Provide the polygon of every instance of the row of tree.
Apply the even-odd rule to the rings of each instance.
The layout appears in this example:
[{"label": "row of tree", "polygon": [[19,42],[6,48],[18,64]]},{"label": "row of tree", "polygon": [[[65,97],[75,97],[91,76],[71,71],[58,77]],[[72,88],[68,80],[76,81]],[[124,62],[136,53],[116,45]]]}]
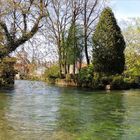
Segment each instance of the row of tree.
[{"label": "row of tree", "polygon": [[[69,65],[71,64],[75,65],[76,61],[82,61],[82,56],[84,55],[86,59],[87,64],[90,64],[89,51],[88,51],[91,46],[91,36],[94,30],[95,24],[98,18],[100,12],[105,4],[104,0],[38,0],[31,0],[27,1],[23,0],[7,0],[0,2],[0,27],[2,35],[1,35],[3,39],[0,43],[0,59],[1,59],[8,55],[12,52],[16,50],[19,46],[24,44],[27,41],[31,40],[32,37],[39,31],[54,45],[57,47],[58,59],[59,57],[60,72],[64,71],[66,74],[69,70]],[[48,47],[50,46],[45,46]]]},{"label": "row of tree", "polygon": [[10,53],[14,51],[21,45],[32,38],[36,34],[38,30],[48,38],[51,43],[57,47],[57,51],[59,60],[60,73],[66,74],[69,73],[70,65],[73,65],[73,72],[75,75],[75,66],[78,62],[81,67],[83,59],[84,55],[88,66],[90,63],[89,49],[93,47],[93,63],[96,71],[98,72],[111,74],[122,73],[124,69],[125,61],[124,55],[125,43],[120,29],[112,12],[111,8],[105,8],[101,14],[98,25],[95,26],[98,20],[100,13],[105,5],[104,0],[40,0],[38,1],[34,0],[24,1],[9,0],[5,1],[1,1],[0,6],[0,27],[1,31],[0,52],[0,60],[6,56]]},{"label": "row of tree", "polygon": [[[75,75],[75,66],[77,62],[81,65],[82,64],[83,56],[85,56],[86,62],[88,66],[90,63],[89,48],[91,48],[92,39],[92,34],[95,28],[96,22],[98,18],[101,11],[105,4],[103,0],[58,0],[56,1],[52,0],[49,7],[48,6],[50,12],[48,13],[49,17],[48,16],[46,27],[47,31],[47,35],[49,36],[52,41],[57,47],[59,61],[60,73],[66,74],[70,72],[69,71],[70,65],[73,65],[73,72]],[[48,32],[48,28],[50,29]]]}]

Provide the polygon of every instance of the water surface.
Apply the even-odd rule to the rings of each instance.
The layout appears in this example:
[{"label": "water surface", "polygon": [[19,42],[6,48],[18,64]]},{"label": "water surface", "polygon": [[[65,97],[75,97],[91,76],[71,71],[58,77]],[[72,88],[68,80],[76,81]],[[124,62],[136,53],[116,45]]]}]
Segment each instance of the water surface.
[{"label": "water surface", "polygon": [[66,88],[50,86],[42,82],[28,81],[16,81],[14,89],[6,90],[0,90],[0,140],[106,140],[140,140],[140,90],[118,91],[107,92],[103,91],[87,91],[86,89]]}]

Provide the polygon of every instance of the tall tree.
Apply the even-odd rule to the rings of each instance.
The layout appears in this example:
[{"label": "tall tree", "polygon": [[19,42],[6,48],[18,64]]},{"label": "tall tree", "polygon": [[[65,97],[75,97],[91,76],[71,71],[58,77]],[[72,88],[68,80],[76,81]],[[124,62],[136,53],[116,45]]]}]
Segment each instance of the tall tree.
[{"label": "tall tree", "polygon": [[[64,44],[66,37],[68,33],[68,30],[70,26],[71,22],[76,23],[78,16],[80,13],[80,6],[81,0],[52,0],[49,5],[48,8],[50,12],[48,14],[49,16],[47,20],[47,32],[46,34],[50,37],[51,43],[52,41],[57,48],[58,52],[59,64],[60,70],[60,74],[62,74],[65,68],[64,56]],[[48,29],[49,27],[49,31]]]},{"label": "tall tree", "polygon": [[[4,38],[4,41],[2,45],[3,47],[0,48],[0,59],[6,56],[10,53],[16,50],[17,46],[18,47],[30,39],[36,34],[40,27],[40,24],[42,20],[46,15],[45,11],[46,11],[47,4],[48,4],[46,0],[30,0],[28,1],[24,0],[2,0],[0,4],[0,28],[2,29]],[[4,49],[5,51],[2,50]]]},{"label": "tall tree", "polygon": [[83,0],[82,3],[82,14],[83,24],[83,28],[84,44],[84,49],[85,53],[86,61],[89,66],[90,62],[89,54],[88,50],[90,45],[89,41],[90,43],[91,33],[93,32],[95,24],[95,21],[98,19],[99,15],[100,12],[103,6],[104,2],[104,0]]},{"label": "tall tree", "polygon": [[66,40],[66,44],[65,49],[66,47],[65,51],[66,55],[66,62],[68,67],[71,63],[73,66],[73,71],[75,75],[75,67],[77,62],[79,62],[80,65],[83,57],[83,41],[82,30],[80,26],[72,23],[69,30],[67,39]]},{"label": "tall tree", "polygon": [[99,22],[96,28],[95,32],[93,36],[93,62],[95,69],[96,73],[97,72],[108,74],[120,74],[124,71],[125,61],[124,51],[125,47],[125,42],[120,28],[117,24],[117,22],[111,9],[112,8],[105,8],[102,12],[100,17]]},{"label": "tall tree", "polygon": [[[63,57],[63,37],[65,36],[68,24],[70,21],[70,1],[68,0],[51,0],[48,7],[48,17],[46,27],[47,31],[46,29],[46,36],[49,36],[50,41],[56,46],[58,54],[59,64],[60,70],[60,74],[62,74],[63,68],[63,61],[62,63]],[[49,12],[50,11],[52,12]]]},{"label": "tall tree", "polygon": [[79,42],[79,40],[83,37],[81,36],[82,37],[79,36],[80,34],[79,35],[80,31],[79,33],[80,29],[79,31],[80,27],[79,29],[80,25],[78,28],[77,23],[78,17],[81,11],[81,0],[77,1],[78,0],[72,0],[71,4],[72,6],[72,13],[71,24],[68,32],[67,45],[68,49],[70,50],[70,54],[69,57],[70,61],[72,61],[71,65],[72,63],[73,65],[73,71],[75,75],[75,71],[76,63],[78,58],[81,53],[81,48],[78,47],[80,46],[78,42]]},{"label": "tall tree", "polygon": [[138,76],[140,73],[140,18],[132,18],[130,19],[124,20],[120,23],[123,28],[124,26],[123,30],[123,34],[125,38],[126,42],[125,56],[126,58],[126,69],[125,73],[132,76]]}]

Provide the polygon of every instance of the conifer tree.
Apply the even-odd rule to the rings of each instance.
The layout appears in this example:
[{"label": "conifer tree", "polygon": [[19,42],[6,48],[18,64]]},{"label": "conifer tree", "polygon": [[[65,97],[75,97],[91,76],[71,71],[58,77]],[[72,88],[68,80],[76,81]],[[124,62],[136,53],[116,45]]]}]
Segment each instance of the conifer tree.
[{"label": "conifer tree", "polygon": [[93,61],[94,67],[96,72],[107,74],[120,74],[124,71],[125,61],[124,51],[125,47],[125,43],[123,35],[122,35],[120,27],[119,27],[112,11],[111,8],[108,7],[103,10],[99,19],[99,21],[96,27],[96,29],[93,36]]},{"label": "conifer tree", "polygon": [[68,65],[73,64],[75,67],[75,65],[77,62],[81,62],[83,60],[81,60],[83,56],[82,51],[83,53],[83,46],[84,48],[83,44],[82,29],[81,31],[80,25],[77,25],[72,23],[70,27],[68,32],[68,36],[66,42],[66,50],[67,62]]}]

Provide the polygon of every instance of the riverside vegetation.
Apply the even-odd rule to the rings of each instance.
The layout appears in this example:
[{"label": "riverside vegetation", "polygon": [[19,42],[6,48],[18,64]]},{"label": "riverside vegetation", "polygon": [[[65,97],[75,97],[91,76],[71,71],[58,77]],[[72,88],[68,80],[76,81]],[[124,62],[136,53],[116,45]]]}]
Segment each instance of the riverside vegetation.
[{"label": "riverside vegetation", "polygon": [[138,75],[136,75],[130,74],[131,69],[128,67],[126,67],[125,60],[125,56],[124,52],[126,45],[124,38],[121,32],[120,28],[117,24],[116,20],[112,11],[110,8],[105,8],[101,14],[99,21],[96,27],[96,29],[93,35],[93,59],[92,64],[88,65],[84,68],[80,68],[78,74],[72,73],[74,74],[68,74],[70,73],[64,74],[60,73],[60,68],[57,64],[53,66],[47,70],[46,71],[44,76],[49,82],[54,83],[58,83],[56,82],[60,80],[58,79],[64,79],[64,83],[69,81],[73,82],[74,81],[76,86],[93,88],[96,89],[105,89],[109,84],[109,89],[122,89],[139,88],[140,78]]},{"label": "riverside vegetation", "polygon": [[[45,81],[52,83],[59,83],[61,80],[62,84],[76,86],[85,87],[97,89],[122,89],[139,88],[140,78],[138,72],[138,67],[132,66],[136,68],[129,67],[131,62],[126,60],[125,56],[128,58],[128,55],[125,55],[125,53],[126,44],[120,28],[118,25],[111,8],[108,7],[103,10],[101,14],[97,25],[96,26],[95,31],[92,36],[92,59],[91,64],[87,63],[86,67],[82,67],[83,51],[84,50],[83,41],[84,41],[81,26],[77,24],[75,20],[72,20],[69,29],[66,35],[62,33],[61,50],[61,57],[59,56],[58,64],[54,65],[47,69],[43,76]],[[14,65],[15,61],[12,60],[7,63],[5,57],[10,51],[4,49],[5,47],[1,45],[1,68],[0,66],[1,73],[1,77],[0,81],[1,85],[14,83],[14,76],[15,72],[14,69]],[[78,73],[76,73],[76,65],[77,61],[79,64]],[[73,71],[74,72],[70,73],[70,66],[73,65]],[[1,40],[3,40],[4,36],[1,31]],[[135,51],[135,55],[139,55],[136,53]],[[137,72],[137,74],[133,74]]]},{"label": "riverside vegetation", "polygon": [[13,85],[14,83],[14,79],[16,72],[14,68],[14,64],[16,63],[16,59],[12,58],[7,58],[9,57],[5,58],[0,62],[0,88],[3,87],[8,87]]}]

